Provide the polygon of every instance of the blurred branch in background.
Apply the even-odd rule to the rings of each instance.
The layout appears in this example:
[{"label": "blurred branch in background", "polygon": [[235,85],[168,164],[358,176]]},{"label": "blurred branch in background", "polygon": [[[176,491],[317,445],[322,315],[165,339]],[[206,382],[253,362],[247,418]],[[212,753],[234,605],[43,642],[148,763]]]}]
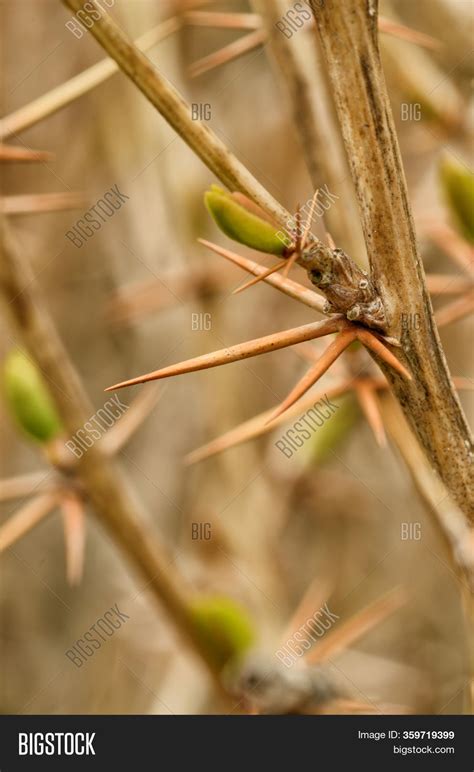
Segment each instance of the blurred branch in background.
[{"label": "blurred branch in background", "polygon": [[[0,122],[0,140],[4,140],[20,133],[70,104],[75,100],[89,92],[104,82],[120,69],[113,59],[104,59],[96,64],[30,103],[24,107],[5,117]],[[176,18],[172,18],[158,25],[137,39],[135,43],[139,50],[147,51],[158,43],[178,30],[181,22]]]},{"label": "blurred branch in background", "polygon": [[382,414],[386,427],[411,475],[415,488],[441,534],[448,548],[449,559],[460,581],[466,619],[466,633],[471,659],[471,684],[466,693],[466,712],[471,714],[474,700],[474,529],[467,524],[463,514],[458,508],[436,475],[432,471],[408,426],[400,408],[388,393],[382,399]]},{"label": "blurred branch in background", "polygon": [[381,407],[384,423],[411,475],[416,489],[438,527],[449,549],[451,561],[461,580],[466,580],[470,592],[474,591],[474,531],[467,523],[462,512],[456,505],[447,491],[427,462],[416,440],[412,434],[400,408],[389,393],[381,397]]},{"label": "blurred branch in background", "polygon": [[[151,592],[164,605],[185,641],[190,644],[206,665],[221,693],[225,694],[214,662],[196,627],[187,595],[183,590],[183,582],[173,567],[173,560],[166,553],[153,534],[145,525],[147,518],[137,501],[131,496],[112,462],[97,443],[77,462],[77,473],[98,517],[121,548],[134,568],[145,580]],[[72,436],[84,426],[94,412],[77,373],[64,348],[54,327],[29,264],[15,245],[7,224],[2,217],[1,233],[0,290],[17,327],[31,354],[35,358],[48,382],[67,431]]]}]

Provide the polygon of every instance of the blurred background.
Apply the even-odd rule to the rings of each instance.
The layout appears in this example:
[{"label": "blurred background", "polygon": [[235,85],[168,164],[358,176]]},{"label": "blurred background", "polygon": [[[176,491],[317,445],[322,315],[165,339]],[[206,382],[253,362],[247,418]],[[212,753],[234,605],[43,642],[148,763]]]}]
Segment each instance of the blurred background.
[{"label": "blurred background", "polygon": [[[295,419],[255,439],[189,466],[182,461],[188,453],[279,402],[308,366],[295,349],[287,350],[161,383],[159,400],[119,456],[120,472],[143,503],[152,524],[175,559],[176,570],[196,591],[232,598],[248,611],[259,648],[273,656],[288,619],[313,579],[326,586],[329,609],[343,621],[397,585],[406,586],[409,602],[340,655],[339,668],[364,696],[427,713],[461,713],[469,677],[467,628],[463,615],[459,580],[452,569],[445,545],[393,441],[380,449],[352,393],[339,402],[341,408],[288,459],[275,444]],[[114,75],[52,115],[6,138],[13,145],[44,150],[55,155],[45,162],[1,165],[1,194],[20,247],[28,255],[63,340],[97,410],[106,400],[102,390],[111,384],[208,351],[312,321],[315,313],[262,283],[237,296],[230,295],[246,275],[196,242],[200,236],[271,265],[264,257],[231,243],[214,225],[203,204],[203,191],[217,181],[123,74]],[[1,711],[11,713],[205,713],[219,709],[208,674],[177,637],[173,626],[88,510],[84,574],[79,586],[67,584],[62,521],[57,511],[0,555]],[[442,42],[435,49],[381,33],[381,49],[423,258],[428,273],[466,277],[435,227],[444,223],[457,230],[439,182],[442,159],[472,166],[472,4],[464,0],[400,0],[381,4],[381,14]],[[314,194],[286,95],[269,46],[259,46],[194,78],[189,74],[193,64],[249,32],[188,23],[159,43],[147,53],[160,71],[209,118],[209,125],[275,198],[292,212]],[[105,53],[87,33],[78,38],[64,25],[73,15],[55,0],[1,0],[2,116],[9,116],[102,59]],[[48,469],[39,449],[18,431],[2,399],[0,453],[2,479]],[[110,12],[132,39],[190,7],[184,3],[149,0],[117,0]],[[65,653],[115,602],[131,619],[79,668],[68,660]],[[64,234],[114,184],[128,197],[121,209],[78,249]],[[463,318],[439,330],[451,372],[472,386],[472,320]],[[56,193],[79,194],[79,204],[61,211],[38,212],[36,205],[14,197]],[[354,207],[348,171],[334,193],[333,214]],[[19,342],[6,314],[2,312],[1,360]],[[246,2],[218,0],[201,10],[255,13]],[[24,503],[19,499],[0,503],[2,524]],[[472,390],[459,391],[463,408],[472,420]],[[128,405],[145,387],[140,386],[119,393]],[[454,299],[440,289],[434,298],[435,309]],[[205,524],[211,538],[193,538],[195,524]],[[309,286],[302,270],[294,268],[291,277]]]}]

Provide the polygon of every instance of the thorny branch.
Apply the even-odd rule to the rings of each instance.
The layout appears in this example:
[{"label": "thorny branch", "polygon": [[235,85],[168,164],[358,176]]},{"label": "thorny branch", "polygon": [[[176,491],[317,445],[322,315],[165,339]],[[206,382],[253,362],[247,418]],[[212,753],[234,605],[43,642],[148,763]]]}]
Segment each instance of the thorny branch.
[{"label": "thorny branch", "polygon": [[[342,4],[332,0],[311,0],[331,81],[357,196],[374,285],[383,302],[387,317],[387,333],[401,341],[400,356],[414,378],[408,382],[389,369],[382,367],[408,419],[428,457],[456,502],[470,520],[474,523],[474,494],[472,478],[473,447],[471,434],[450,377],[434,320],[430,299],[426,288],[423,267],[417,247],[401,158],[379,56],[377,37],[377,3],[373,0],[347,0]],[[403,324],[406,319],[417,319],[417,324]]]},{"label": "thorny branch", "polygon": [[[264,209],[284,228],[291,230],[292,217],[266,190],[228,149],[215,133],[203,122],[192,120],[190,107],[171,83],[158,71],[147,57],[127,37],[109,15],[101,8],[100,18],[90,17],[90,32],[175,130],[218,178],[232,191],[239,191],[247,195]],[[327,313],[341,313],[370,327],[384,331],[385,323],[383,306],[367,274],[361,270],[353,260],[340,249],[333,250],[313,235],[308,247],[297,261],[308,273],[310,279],[328,298]],[[83,0],[61,0],[74,12],[81,10],[85,18],[90,13],[83,8]]]},{"label": "thorny branch", "polygon": [[[326,311],[338,311],[353,319],[402,339],[405,363],[414,374],[415,382],[411,387],[395,374],[385,370],[406,413],[432,463],[459,505],[473,519],[474,507],[470,467],[472,440],[456,394],[451,383],[433,319],[428,295],[424,286],[423,270],[416,247],[400,157],[379,60],[376,36],[377,24],[376,3],[352,0],[341,8],[337,3],[312,1],[320,33],[361,211],[363,228],[374,278],[366,276],[342,250],[333,250],[314,238],[298,261],[329,300]],[[283,226],[287,228],[288,214],[229,151],[210,128],[192,119],[189,107],[176,90],[128,39],[109,15],[101,11],[100,20],[91,19],[91,33],[216,176],[230,189],[243,192],[260,205]],[[403,313],[418,314],[422,322],[417,330],[401,329]],[[74,12],[82,7],[81,0],[62,0]]]}]

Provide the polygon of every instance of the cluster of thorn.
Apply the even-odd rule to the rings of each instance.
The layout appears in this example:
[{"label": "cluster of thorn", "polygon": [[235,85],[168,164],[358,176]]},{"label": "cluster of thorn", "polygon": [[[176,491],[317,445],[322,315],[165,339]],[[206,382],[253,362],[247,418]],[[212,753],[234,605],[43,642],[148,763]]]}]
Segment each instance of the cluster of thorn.
[{"label": "cluster of thorn", "polygon": [[[186,458],[189,463],[195,462],[260,435],[308,409],[320,395],[314,393],[302,399],[311,387],[335,364],[338,359],[353,343],[358,342],[408,381],[411,375],[390,349],[397,346],[397,341],[383,336],[381,332],[351,321],[343,312],[322,320],[248,341],[184,361],[111,386],[108,391],[230,363],[290,346],[297,346],[296,351],[311,361],[311,366],[286,397],[277,407],[264,412],[193,452]],[[289,271],[296,261],[301,265],[301,255],[308,249],[312,249],[309,233],[310,216],[301,238],[299,226],[294,230],[294,242],[288,249],[285,258],[268,268],[211,242],[201,239],[200,243],[253,275],[252,279],[237,288],[233,294],[239,293],[262,281],[309,307],[323,313],[328,309],[319,295],[288,277]],[[360,357],[362,352],[352,351],[352,355],[345,358],[345,377],[326,387],[323,393],[332,398],[353,391],[379,445],[386,446],[386,438],[378,400],[378,392],[388,389],[388,382],[383,375],[372,372],[374,364]],[[461,299],[443,307],[437,316],[438,325],[446,324],[466,314],[472,307],[472,272],[470,286],[466,289],[467,278],[461,284],[446,276],[445,283],[453,293],[461,293]],[[330,334],[336,336],[323,352],[317,354],[309,342]],[[471,388],[470,380],[463,378],[453,378],[456,388]],[[436,292],[439,277],[428,276],[428,284]],[[461,245],[465,252],[469,245],[457,243],[455,252],[459,257]],[[461,262],[467,272],[468,267],[464,256]],[[457,312],[461,302],[462,313]]]},{"label": "cluster of thorn", "polygon": [[[292,668],[281,664],[279,659],[259,656],[253,651],[240,666],[232,691],[240,700],[237,708],[242,705],[252,714],[290,713],[319,715],[326,714],[395,712],[406,712],[406,706],[380,705],[348,684],[342,685],[339,679],[335,680],[327,665],[335,658],[401,608],[407,600],[402,587],[396,587],[326,632],[322,641],[306,647],[298,667]],[[309,586],[295,609],[280,636],[281,647],[298,632],[311,645],[311,638],[304,631],[315,609],[322,608],[333,590],[333,577],[319,575]]]},{"label": "cluster of thorn", "polygon": [[[302,229],[300,207],[297,208],[294,224],[290,223],[288,242],[283,259],[271,267],[263,274],[242,285],[236,292],[240,292],[280,270],[287,277],[292,266],[297,263],[306,270],[309,280],[324,294],[326,301],[322,311],[326,314],[341,313],[350,321],[356,321],[372,329],[384,332],[387,322],[383,304],[369,275],[363,270],[341,249],[336,247],[330,234],[326,234],[328,241],[328,246],[310,232],[313,215],[319,191],[315,190],[304,230]],[[266,219],[276,226],[269,218],[266,212],[241,193],[232,193],[233,197],[262,219]]]},{"label": "cluster of thorn", "polygon": [[[358,341],[379,358],[383,360],[404,378],[411,380],[410,374],[389,348],[389,343],[376,331],[352,322],[342,313],[336,313],[326,319],[268,335],[182,362],[111,386],[108,391],[221,365],[306,342],[335,333],[336,337],[316,360],[283,401],[266,419],[266,423],[272,423],[292,407],[326,372],[352,343]],[[287,275],[294,262],[302,263],[302,257],[308,250],[309,227],[311,220],[311,212],[301,239],[298,226],[294,244],[288,250],[285,258],[269,269],[258,266],[259,270],[250,271],[256,274],[252,280],[238,288],[237,293],[263,280],[272,283],[284,292],[310,305],[321,311],[321,298],[312,291],[289,279]],[[234,255],[209,242],[202,242],[218,253],[233,260]],[[367,389],[360,385],[361,402],[367,407]],[[236,261],[243,267],[249,268],[243,263],[244,259],[238,256]],[[284,276],[275,276],[283,268]],[[369,282],[365,280],[364,289]]]}]

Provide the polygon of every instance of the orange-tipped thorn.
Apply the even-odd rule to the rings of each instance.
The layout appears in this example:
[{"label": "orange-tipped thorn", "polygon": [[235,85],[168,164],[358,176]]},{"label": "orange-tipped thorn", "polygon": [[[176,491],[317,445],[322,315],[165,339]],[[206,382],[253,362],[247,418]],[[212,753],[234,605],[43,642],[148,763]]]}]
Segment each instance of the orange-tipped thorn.
[{"label": "orange-tipped thorn", "polygon": [[396,22],[384,16],[379,16],[378,21],[378,27],[380,32],[388,34],[398,38],[432,50],[440,50],[444,45],[442,41],[424,33]]},{"label": "orange-tipped thorn", "polygon": [[[256,25],[255,19],[249,19],[244,26],[243,22],[239,27],[252,29],[252,31],[226,46],[195,62],[190,69],[190,76],[195,77],[236,59],[246,53],[264,44],[267,38],[266,30]],[[380,31],[401,39],[432,49],[441,47],[443,43],[428,35],[392,21],[384,17],[379,17],[379,27]],[[236,26],[234,19],[222,19],[220,26]],[[311,21],[307,28],[313,27],[315,22]]]},{"label": "orange-tipped thorn", "polygon": [[312,199],[308,216],[305,226],[305,229],[302,237],[301,248],[303,250],[306,246],[307,242],[310,231],[314,210],[316,205],[319,192],[319,187],[315,192]]},{"label": "orange-tipped thorn", "polygon": [[300,205],[298,204],[295,218],[296,222],[296,234],[293,252],[292,252],[291,256],[287,259],[285,267],[282,273],[285,278],[287,278],[289,271],[297,259],[301,254],[302,241],[301,236],[301,216]]},{"label": "orange-tipped thorn", "polygon": [[341,384],[327,387],[309,395],[276,419],[268,422],[274,411],[272,408],[261,413],[193,451],[185,457],[185,463],[189,465],[198,462],[262,435],[271,432],[278,426],[288,421],[292,418],[300,416],[323,397],[337,397],[347,392],[350,388],[351,382],[347,381]]},{"label": "orange-tipped thorn", "polygon": [[368,330],[358,327],[356,330],[356,335],[357,339],[387,363],[391,367],[408,380],[412,380],[412,376],[408,371],[380,340],[380,339]]},{"label": "orange-tipped thorn", "polygon": [[78,585],[82,579],[85,549],[86,527],[86,520],[83,502],[76,496],[68,492],[63,495],[61,502],[61,509],[63,518],[66,560],[66,570],[68,583],[72,586]]},{"label": "orange-tipped thorn", "polygon": [[356,333],[354,329],[347,329],[340,332],[336,338],[330,345],[315,364],[303,377],[296,385],[270,418],[269,423],[285,412],[290,407],[313,386],[343,352],[356,338]]},{"label": "orange-tipped thorn", "polygon": [[210,368],[266,353],[329,334],[337,332],[345,323],[343,318],[334,316],[326,320],[309,324],[272,334],[187,360],[108,387],[104,391],[111,391],[133,385],[191,372]]},{"label": "orange-tipped thorn", "polygon": [[[322,297],[312,290],[296,282],[291,279],[287,279],[275,272],[263,280],[290,297],[319,312],[324,313],[324,308],[325,302]],[[199,243],[243,269],[254,275],[259,276],[267,270],[262,265],[220,246],[206,240],[199,238]]]},{"label": "orange-tipped thorn", "polygon": [[459,390],[474,390],[474,380],[471,378],[460,376],[452,376],[452,380],[455,386]]},{"label": "orange-tipped thorn", "polygon": [[345,622],[339,624],[326,633],[323,640],[309,650],[305,657],[305,664],[315,664],[333,657],[343,649],[347,648],[354,642],[371,630],[404,605],[406,598],[404,593],[400,587],[396,587],[354,615]]},{"label": "orange-tipped thorn", "polygon": [[285,262],[285,266],[283,272],[282,270],[282,275],[286,278],[287,278],[290,270],[295,263],[299,256],[299,252],[295,250]]},{"label": "orange-tipped thorn", "polygon": [[323,607],[324,603],[328,601],[334,588],[334,578],[327,575],[322,577],[319,574],[310,584],[288,621],[280,638],[281,646],[298,631],[302,628],[307,621],[314,615],[317,610]]},{"label": "orange-tipped thorn", "polygon": [[387,446],[387,440],[384,428],[382,416],[380,411],[375,388],[364,379],[355,382],[355,391],[358,401],[379,446],[383,448]]},{"label": "orange-tipped thorn", "polygon": [[262,281],[269,276],[282,268],[282,267],[287,265],[287,260],[282,260],[278,262],[278,263],[271,267],[263,273],[257,276],[235,289],[231,294],[236,295]]},{"label": "orange-tipped thorn", "polygon": [[37,496],[14,513],[0,528],[0,554],[21,538],[50,514],[56,507],[58,503],[58,496],[57,491],[43,494]]}]

